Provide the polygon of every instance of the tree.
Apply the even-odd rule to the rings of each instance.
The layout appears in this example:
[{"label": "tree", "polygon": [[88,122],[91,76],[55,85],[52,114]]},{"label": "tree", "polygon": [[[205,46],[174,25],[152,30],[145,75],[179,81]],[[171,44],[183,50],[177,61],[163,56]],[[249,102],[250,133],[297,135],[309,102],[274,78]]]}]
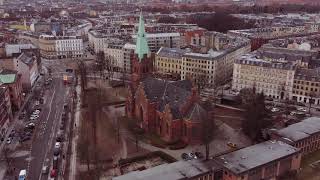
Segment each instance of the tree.
[{"label": "tree", "polygon": [[164,17],[160,17],[158,20],[158,23],[166,23],[171,24],[169,23],[173,24],[178,23],[178,20],[176,18],[168,16]]},{"label": "tree", "polygon": [[205,74],[200,74],[202,75],[197,75],[195,79],[195,81],[198,87],[199,92],[201,92],[207,85],[208,79],[207,79]]},{"label": "tree", "polygon": [[100,72],[100,76],[103,77],[104,75],[104,71],[106,67],[106,62],[105,64],[106,60],[105,62],[105,56],[103,51],[99,51],[97,54],[97,59],[96,59],[98,71]]},{"label": "tree", "polygon": [[213,139],[214,133],[214,108],[212,105],[210,100],[204,102],[203,106],[207,112],[207,116],[202,118],[202,141],[205,147],[205,159],[207,160],[209,159],[210,151],[210,144]]},{"label": "tree", "polygon": [[262,134],[262,130],[269,126],[269,122],[267,119],[268,116],[267,111],[265,107],[265,97],[263,93],[253,94],[253,98],[250,99],[245,106],[245,116],[244,114],[245,119],[242,123],[242,127],[245,134],[249,136],[251,139],[256,141],[260,139]]},{"label": "tree", "polygon": [[311,110],[312,104],[316,103],[315,102],[315,98],[319,97],[319,93],[317,93],[313,91],[312,90],[309,94],[309,111],[308,109],[309,113],[310,114],[311,114]]}]

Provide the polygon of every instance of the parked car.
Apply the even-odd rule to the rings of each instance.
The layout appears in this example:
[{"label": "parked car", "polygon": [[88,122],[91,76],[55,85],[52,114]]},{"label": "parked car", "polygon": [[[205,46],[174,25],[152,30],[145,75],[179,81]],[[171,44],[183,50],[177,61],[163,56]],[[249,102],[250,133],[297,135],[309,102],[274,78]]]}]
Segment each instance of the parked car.
[{"label": "parked car", "polygon": [[57,170],[56,169],[52,169],[50,173],[50,178],[56,178],[57,174]]},{"label": "parked car", "polygon": [[34,123],[29,123],[24,127],[30,129],[34,129],[35,125]]},{"label": "parked car", "polygon": [[19,172],[19,176],[18,180],[25,180],[27,175],[27,171],[25,170],[26,169],[22,170]]},{"label": "parked car", "polygon": [[45,164],[42,168],[42,172],[41,170],[42,174],[48,174],[49,172],[49,167],[46,165]]},{"label": "parked car", "polygon": [[22,136],[24,137],[20,138],[20,142],[24,142],[30,140],[31,140],[31,136]]},{"label": "parked car", "polygon": [[307,112],[307,109],[305,108],[300,107],[298,108],[297,109],[297,110],[303,112]]},{"label": "parked car", "polygon": [[6,140],[6,144],[11,144],[12,138],[10,137]]},{"label": "parked car", "polygon": [[59,156],[60,152],[60,149],[56,149],[56,147],[53,151],[53,155],[55,156]]},{"label": "parked car", "polygon": [[237,148],[237,145],[235,143],[229,142],[228,141],[227,145],[232,148]]},{"label": "parked car", "polygon": [[281,110],[279,108],[273,107],[271,110],[271,112],[279,112]]},{"label": "parked car", "polygon": [[60,149],[61,145],[61,143],[60,142],[56,142],[55,144],[55,148],[58,149]]}]

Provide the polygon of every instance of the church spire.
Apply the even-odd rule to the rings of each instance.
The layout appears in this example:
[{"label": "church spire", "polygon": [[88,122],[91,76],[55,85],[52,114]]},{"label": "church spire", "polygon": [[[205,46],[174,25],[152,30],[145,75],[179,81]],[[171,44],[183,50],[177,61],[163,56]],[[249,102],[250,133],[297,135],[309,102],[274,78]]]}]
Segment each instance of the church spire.
[{"label": "church spire", "polygon": [[140,14],[139,25],[137,37],[136,43],[135,54],[137,54],[140,62],[143,59],[144,55],[148,55],[150,52],[149,47],[147,41],[145,29],[144,20],[141,12]]}]

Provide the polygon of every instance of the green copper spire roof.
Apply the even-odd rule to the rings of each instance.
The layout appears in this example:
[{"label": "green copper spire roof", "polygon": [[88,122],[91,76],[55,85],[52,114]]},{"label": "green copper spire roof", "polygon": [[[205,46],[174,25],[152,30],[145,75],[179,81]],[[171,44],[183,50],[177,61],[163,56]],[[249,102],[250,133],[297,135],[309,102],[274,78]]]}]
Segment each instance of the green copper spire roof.
[{"label": "green copper spire roof", "polygon": [[149,47],[147,42],[146,35],[144,21],[142,14],[142,11],[140,14],[139,25],[139,27],[137,36],[135,52],[138,56],[140,62],[143,59],[144,55],[150,54],[148,53],[150,52]]}]

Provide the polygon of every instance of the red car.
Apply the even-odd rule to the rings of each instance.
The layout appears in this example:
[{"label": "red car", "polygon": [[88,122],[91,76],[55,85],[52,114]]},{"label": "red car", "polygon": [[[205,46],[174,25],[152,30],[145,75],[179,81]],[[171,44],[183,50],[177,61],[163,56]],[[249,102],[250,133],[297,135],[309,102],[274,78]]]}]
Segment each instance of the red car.
[{"label": "red car", "polygon": [[52,169],[50,173],[50,177],[53,178],[55,178],[57,175],[57,170],[53,169]]}]

